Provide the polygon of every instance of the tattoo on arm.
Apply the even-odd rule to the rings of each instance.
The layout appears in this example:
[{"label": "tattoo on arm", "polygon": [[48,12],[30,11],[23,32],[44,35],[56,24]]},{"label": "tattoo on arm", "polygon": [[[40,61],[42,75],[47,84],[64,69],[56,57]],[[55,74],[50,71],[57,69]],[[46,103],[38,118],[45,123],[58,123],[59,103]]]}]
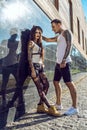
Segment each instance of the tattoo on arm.
[{"label": "tattoo on arm", "polygon": [[57,42],[57,37],[48,38],[43,36],[42,35],[42,39],[47,42]]},{"label": "tattoo on arm", "polygon": [[69,31],[68,30],[64,31],[64,34],[63,35],[65,38],[67,46],[66,49],[63,59],[66,59],[70,52],[71,46],[71,35]]},{"label": "tattoo on arm", "polygon": [[28,58],[29,64],[31,69],[34,68],[32,61],[32,49],[33,47],[32,42],[29,42],[28,45]]}]

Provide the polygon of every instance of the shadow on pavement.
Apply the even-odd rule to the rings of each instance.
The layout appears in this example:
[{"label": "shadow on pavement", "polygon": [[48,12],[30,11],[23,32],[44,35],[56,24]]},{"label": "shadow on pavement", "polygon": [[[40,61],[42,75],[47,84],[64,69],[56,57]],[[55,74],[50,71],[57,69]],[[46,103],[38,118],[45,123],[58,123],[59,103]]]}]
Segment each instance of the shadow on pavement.
[{"label": "shadow on pavement", "polygon": [[[54,120],[53,119],[62,117],[63,116],[57,117],[50,116],[46,114],[41,114],[37,115],[39,114],[36,115],[36,112],[32,113],[29,113],[24,116],[24,117],[19,120],[19,121],[23,120],[27,120],[26,123],[21,124],[23,123],[21,123],[16,125],[15,123],[15,126],[7,127],[7,130],[11,130],[15,128],[16,129],[20,129],[26,126],[27,127],[36,125],[41,123],[46,122],[50,120]],[[31,120],[32,120],[33,117],[34,121],[29,121],[28,123],[28,119]],[[35,116],[31,116],[34,115],[35,114]]]},{"label": "shadow on pavement", "polygon": [[7,122],[8,110],[4,109],[0,106],[0,130],[5,127]]}]

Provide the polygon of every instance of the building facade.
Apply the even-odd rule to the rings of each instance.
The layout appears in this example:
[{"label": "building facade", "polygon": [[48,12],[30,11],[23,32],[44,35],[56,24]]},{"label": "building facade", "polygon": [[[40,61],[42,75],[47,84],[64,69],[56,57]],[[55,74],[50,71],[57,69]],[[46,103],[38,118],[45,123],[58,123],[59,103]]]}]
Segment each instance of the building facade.
[{"label": "building facade", "polygon": [[73,46],[71,55],[73,60],[73,65],[74,67],[77,66],[77,68],[84,70],[86,67],[86,61],[84,60],[87,60],[87,22],[83,12],[81,0],[41,0],[43,1],[38,0],[34,0],[46,14],[51,20],[52,20],[56,18],[60,19],[62,20],[63,28],[71,30],[73,37]]},{"label": "building facade", "polygon": [[73,43],[78,50],[80,51],[83,56],[87,59],[87,55],[86,54],[87,50],[86,46],[87,42],[86,44],[87,34],[87,25],[85,17],[83,11],[82,7],[81,0],[40,0],[42,1],[38,0],[34,0],[50,18],[50,19],[54,19],[57,18],[62,20],[63,25],[65,29],[67,28],[71,30],[73,35]]}]

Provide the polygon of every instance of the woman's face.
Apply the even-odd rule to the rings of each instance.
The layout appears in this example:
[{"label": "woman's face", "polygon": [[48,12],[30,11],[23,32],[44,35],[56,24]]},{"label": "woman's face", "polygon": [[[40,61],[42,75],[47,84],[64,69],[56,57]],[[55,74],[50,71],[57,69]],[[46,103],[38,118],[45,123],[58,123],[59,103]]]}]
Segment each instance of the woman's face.
[{"label": "woman's face", "polygon": [[35,38],[36,40],[40,39],[42,34],[41,30],[37,29],[36,28],[35,34]]}]

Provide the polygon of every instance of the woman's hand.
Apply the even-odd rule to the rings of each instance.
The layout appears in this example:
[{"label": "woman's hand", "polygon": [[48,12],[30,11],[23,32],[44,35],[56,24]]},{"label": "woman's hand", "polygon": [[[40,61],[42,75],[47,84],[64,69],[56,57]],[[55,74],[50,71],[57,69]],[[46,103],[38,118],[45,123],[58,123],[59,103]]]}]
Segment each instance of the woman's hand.
[{"label": "woman's hand", "polygon": [[44,69],[45,66],[43,62],[42,66]]},{"label": "woman's hand", "polygon": [[32,68],[31,73],[32,78],[36,78],[36,73],[34,69],[35,68]]},{"label": "woman's hand", "polygon": [[45,67],[44,63],[41,61],[40,63],[43,68]]}]

